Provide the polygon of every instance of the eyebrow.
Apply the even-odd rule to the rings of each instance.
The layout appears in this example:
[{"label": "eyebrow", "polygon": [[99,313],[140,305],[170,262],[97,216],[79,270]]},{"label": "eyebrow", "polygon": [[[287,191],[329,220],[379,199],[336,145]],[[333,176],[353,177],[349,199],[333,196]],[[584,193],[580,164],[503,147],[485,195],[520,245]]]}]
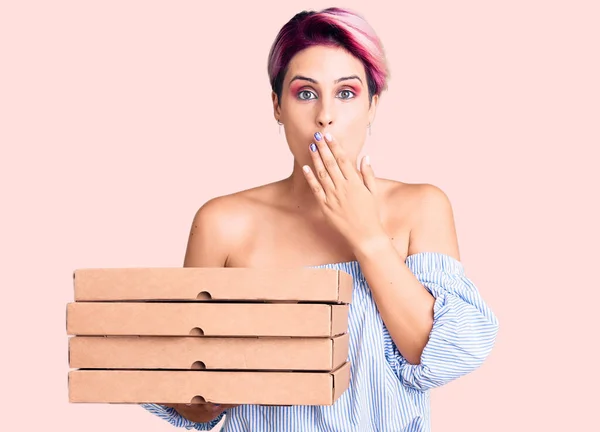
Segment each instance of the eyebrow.
[{"label": "eyebrow", "polygon": [[[293,81],[298,80],[303,80],[311,82],[318,85],[318,81],[312,78],[300,75],[295,75],[290,81],[290,86]],[[356,75],[352,75],[350,76],[342,77],[335,80],[334,83],[336,84],[342,81],[351,80],[351,79],[355,79],[359,80],[362,85],[362,80]]]}]

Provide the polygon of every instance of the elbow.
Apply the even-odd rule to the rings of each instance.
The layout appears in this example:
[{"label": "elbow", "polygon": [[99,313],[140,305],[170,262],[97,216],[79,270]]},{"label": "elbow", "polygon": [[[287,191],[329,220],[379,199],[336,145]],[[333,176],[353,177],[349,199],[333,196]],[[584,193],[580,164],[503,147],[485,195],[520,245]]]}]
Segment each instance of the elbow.
[{"label": "elbow", "polygon": [[404,349],[400,349],[400,345],[398,342],[394,341],[404,359],[409,365],[414,366],[419,366],[422,361],[423,354],[429,342],[430,335],[429,333],[424,337],[422,336],[414,337],[409,345],[405,343]]},{"label": "elbow", "polygon": [[412,366],[417,366],[421,365],[422,351],[420,354],[414,355],[404,356],[405,359],[408,364]]},{"label": "elbow", "polygon": [[407,363],[413,366],[418,366],[422,364],[422,360],[425,349],[428,343],[428,339],[425,342],[420,344],[412,350],[412,352],[406,354],[404,357]]},{"label": "elbow", "polygon": [[[498,319],[491,313],[474,313],[470,307],[438,309],[432,330],[426,345],[422,350],[415,350],[411,353],[407,352],[404,356],[405,361],[399,368],[399,375],[402,381],[409,386],[418,390],[425,391],[442,386],[474,371],[480,367],[489,356],[495,344],[499,328]],[[443,314],[445,319],[439,319]]]}]

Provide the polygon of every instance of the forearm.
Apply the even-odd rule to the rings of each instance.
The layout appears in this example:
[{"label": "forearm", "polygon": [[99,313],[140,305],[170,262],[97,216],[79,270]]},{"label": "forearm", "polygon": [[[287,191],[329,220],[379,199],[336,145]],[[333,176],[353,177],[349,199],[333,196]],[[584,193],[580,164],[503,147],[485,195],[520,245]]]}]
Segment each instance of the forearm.
[{"label": "forearm", "polygon": [[354,249],[354,253],[372,293],[373,297],[383,321],[399,351],[409,363],[416,364],[420,362],[422,352],[427,343],[433,324],[433,310],[435,299],[410,270],[387,236],[381,235],[359,243]]}]

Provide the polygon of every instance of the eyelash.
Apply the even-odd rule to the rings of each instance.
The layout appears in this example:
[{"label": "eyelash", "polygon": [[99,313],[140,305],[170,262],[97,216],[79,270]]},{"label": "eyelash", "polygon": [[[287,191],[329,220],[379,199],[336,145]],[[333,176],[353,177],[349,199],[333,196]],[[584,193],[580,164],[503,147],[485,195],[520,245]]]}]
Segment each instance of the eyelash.
[{"label": "eyelash", "polygon": [[[310,90],[305,89],[300,91],[299,91],[297,95],[297,98],[303,101],[311,100],[311,98],[308,99],[299,97],[301,94],[306,92],[315,94]],[[344,100],[349,100],[354,98],[355,96],[356,98],[356,94],[353,90],[347,89],[342,89],[338,94],[342,92],[348,92],[353,94],[353,96],[352,97],[342,98]]]}]

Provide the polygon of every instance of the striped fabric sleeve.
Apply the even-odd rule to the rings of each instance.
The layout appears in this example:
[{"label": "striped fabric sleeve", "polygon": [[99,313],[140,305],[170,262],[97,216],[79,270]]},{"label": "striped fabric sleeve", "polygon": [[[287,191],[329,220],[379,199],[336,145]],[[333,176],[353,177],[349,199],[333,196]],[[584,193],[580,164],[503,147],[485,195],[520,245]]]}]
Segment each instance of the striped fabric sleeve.
[{"label": "striped fabric sleeve", "polygon": [[225,414],[224,412],[210,422],[200,423],[194,422],[183,417],[173,408],[158,404],[140,404],[144,409],[168,422],[173,426],[190,430],[210,431],[217,425]]},{"label": "striped fabric sleeve", "polygon": [[421,362],[416,365],[411,364],[400,354],[387,329],[384,327],[385,356],[392,369],[402,383],[410,388],[423,391],[438,387],[467,374],[478,368],[489,355],[495,342],[499,326],[498,319],[485,303],[474,284],[466,275],[462,263],[449,255],[432,252],[423,252],[407,256],[406,264],[424,286],[435,297],[433,327],[421,357]]}]

